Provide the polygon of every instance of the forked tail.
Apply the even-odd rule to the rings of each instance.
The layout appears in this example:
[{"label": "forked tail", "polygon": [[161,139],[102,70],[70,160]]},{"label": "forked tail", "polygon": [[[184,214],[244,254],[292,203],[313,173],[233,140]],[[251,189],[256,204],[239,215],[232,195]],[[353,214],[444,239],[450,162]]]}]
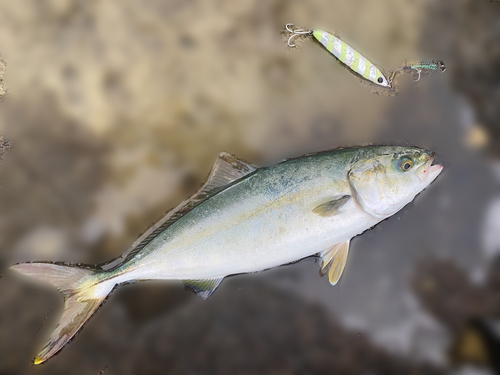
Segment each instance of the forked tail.
[{"label": "forked tail", "polygon": [[114,281],[104,278],[105,271],[45,263],[21,263],[11,267],[13,270],[41,281],[49,283],[57,288],[64,298],[64,310],[56,327],[36,358],[34,364],[40,364],[54,355],[73,337],[98,308],[115,285]]}]

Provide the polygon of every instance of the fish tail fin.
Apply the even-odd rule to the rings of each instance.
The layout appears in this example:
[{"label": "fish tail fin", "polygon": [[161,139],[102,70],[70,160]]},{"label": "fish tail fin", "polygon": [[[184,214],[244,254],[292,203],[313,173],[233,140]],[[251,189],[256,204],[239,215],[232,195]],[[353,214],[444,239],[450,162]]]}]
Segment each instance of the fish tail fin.
[{"label": "fish tail fin", "polygon": [[34,364],[40,364],[54,355],[74,336],[98,308],[113,288],[115,284],[112,280],[102,277],[105,271],[46,263],[21,263],[11,267],[11,269],[40,281],[49,283],[56,287],[64,298],[64,311],[55,329],[35,359]]}]

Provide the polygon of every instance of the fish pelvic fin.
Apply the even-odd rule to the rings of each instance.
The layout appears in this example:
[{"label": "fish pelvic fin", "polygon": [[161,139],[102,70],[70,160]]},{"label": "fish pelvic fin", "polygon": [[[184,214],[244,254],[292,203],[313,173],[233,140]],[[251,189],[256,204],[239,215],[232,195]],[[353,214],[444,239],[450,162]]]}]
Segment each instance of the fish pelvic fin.
[{"label": "fish pelvic fin", "polygon": [[58,352],[72,338],[99,307],[115,285],[113,281],[102,277],[105,272],[101,270],[96,270],[46,263],[20,263],[9,268],[34,279],[54,285],[64,297],[64,310],[56,327],[34,361],[35,365],[44,362]]},{"label": "fish pelvic fin", "polygon": [[342,243],[337,244],[319,254],[323,258],[322,265],[320,272],[322,276],[328,273],[329,277],[329,281],[331,285],[336,285],[341,277],[347,261],[350,240]]}]

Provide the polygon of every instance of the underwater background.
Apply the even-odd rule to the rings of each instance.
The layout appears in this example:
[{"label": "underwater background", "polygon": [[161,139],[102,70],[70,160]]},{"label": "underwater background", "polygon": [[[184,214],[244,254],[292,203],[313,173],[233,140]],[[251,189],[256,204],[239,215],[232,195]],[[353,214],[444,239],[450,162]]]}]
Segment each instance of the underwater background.
[{"label": "underwater background", "polygon": [[[0,152],[0,369],[0,374],[447,374],[473,375],[500,374],[500,2],[487,0],[349,0],[141,0],[22,0],[0,1],[0,85]],[[143,231],[199,188],[220,152],[225,151],[263,167],[309,152],[365,144],[415,145],[435,151],[445,168],[438,180],[405,209],[352,241],[345,273],[336,288],[319,276],[319,262],[314,258],[255,274],[233,276],[225,280],[210,299],[205,302],[178,283],[146,282],[119,287],[71,343],[43,366],[30,364],[62,311],[62,299],[53,288],[18,282],[7,269],[14,262],[44,260],[97,264],[119,257]],[[317,27],[336,34],[374,63],[389,71],[400,67],[404,61],[443,60],[448,70],[413,81],[410,74],[401,75],[395,97],[362,82],[311,38],[297,41],[298,48],[288,49],[282,27],[290,21],[303,28]]]}]

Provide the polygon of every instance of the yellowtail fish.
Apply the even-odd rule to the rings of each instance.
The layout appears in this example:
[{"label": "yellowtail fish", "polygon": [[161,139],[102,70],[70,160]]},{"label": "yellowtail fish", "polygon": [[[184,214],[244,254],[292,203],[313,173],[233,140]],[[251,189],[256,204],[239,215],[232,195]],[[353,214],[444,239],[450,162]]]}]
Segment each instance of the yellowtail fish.
[{"label": "yellowtail fish", "polygon": [[317,254],[322,258],[322,274],[328,273],[330,284],[336,285],[346,264],[351,239],[402,209],[440,174],[443,166],[433,165],[434,153],[413,147],[371,146],[328,151],[288,160],[272,167],[258,168],[224,153],[220,155],[203,187],[193,196],[168,214],[140,238],[121,258],[100,267],[84,268],[71,265],[47,263],[23,263],[12,266],[12,270],[55,286],[64,298],[64,310],[56,327],[35,360],[35,364],[42,363],[59,351],[77,332],[102,303],[115,286],[127,282],[145,280],[181,280],[203,298],[208,298],[227,275],[260,271],[292,262]]},{"label": "yellowtail fish", "polygon": [[292,42],[293,38],[302,35],[311,35],[318,41],[332,54],[340,61],[361,77],[377,85],[390,88],[391,84],[379,68],[350,46],[335,36],[325,31],[317,29],[306,30],[293,28],[294,24],[287,24],[286,29],[293,34],[288,38],[288,44],[291,48],[296,46]]}]

